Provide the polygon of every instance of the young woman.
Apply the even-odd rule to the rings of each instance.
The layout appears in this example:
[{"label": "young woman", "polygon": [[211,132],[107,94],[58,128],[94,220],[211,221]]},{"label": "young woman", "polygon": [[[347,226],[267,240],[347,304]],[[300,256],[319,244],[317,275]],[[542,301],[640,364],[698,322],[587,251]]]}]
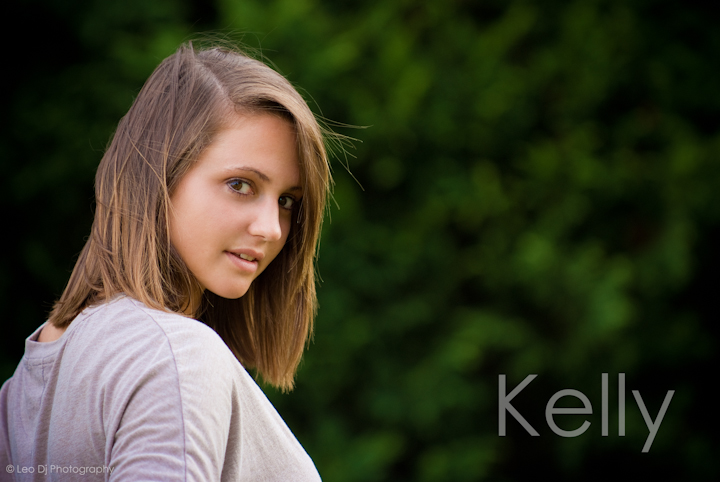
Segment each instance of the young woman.
[{"label": "young woman", "polygon": [[240,53],[217,48],[197,51],[190,43],[159,64],[120,123],[96,173],[96,219],[65,290],[46,323],[27,339],[25,354],[16,372],[0,391],[0,480],[80,480],[94,480],[301,481],[320,480],[314,465],[245,368],[254,368],[267,382],[289,390],[316,312],[314,259],[330,178],[322,130],[305,102],[287,80],[263,64]]}]

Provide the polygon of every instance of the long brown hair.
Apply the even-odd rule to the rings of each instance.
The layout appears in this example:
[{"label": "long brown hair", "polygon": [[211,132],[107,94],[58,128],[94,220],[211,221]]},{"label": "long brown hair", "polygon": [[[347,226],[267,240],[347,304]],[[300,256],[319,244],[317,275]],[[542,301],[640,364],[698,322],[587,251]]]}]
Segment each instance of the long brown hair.
[{"label": "long brown hair", "polygon": [[66,288],[50,314],[49,322],[60,328],[68,326],[84,308],[123,293],[157,309],[180,312],[187,309],[191,294],[199,285],[171,244],[169,234],[170,196],[179,181],[231,116],[271,111],[287,118],[296,131],[303,195],[299,208],[294,211],[292,225],[287,242],[278,256],[253,283],[242,299],[228,300],[207,291],[194,315],[216,330],[244,366],[255,369],[267,382],[284,389],[292,388],[294,375],[312,326],[316,310],[315,271],[316,248],[331,180],[322,129],[304,100],[286,79],[264,64],[240,52],[223,48],[197,49],[189,42],[162,62],[148,79],[128,112],[122,119],[98,168],[95,185],[96,209],[91,234],[79,257]]}]

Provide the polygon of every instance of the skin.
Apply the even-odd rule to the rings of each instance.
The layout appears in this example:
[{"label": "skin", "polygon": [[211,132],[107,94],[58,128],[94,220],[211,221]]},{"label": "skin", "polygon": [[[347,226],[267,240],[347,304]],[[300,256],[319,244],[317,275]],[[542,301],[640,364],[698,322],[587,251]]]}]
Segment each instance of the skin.
[{"label": "skin", "polygon": [[[254,280],[279,253],[285,244],[290,230],[293,206],[301,200],[300,169],[294,129],[288,121],[276,115],[263,113],[235,117],[224,130],[220,131],[195,164],[181,180],[171,196],[170,241],[202,287],[222,297],[235,299],[244,295]],[[66,331],[47,324],[41,332],[38,341],[45,342],[57,340]],[[186,314],[192,315],[199,304],[202,295],[201,291],[192,294]],[[256,259],[252,260],[239,259],[241,254]]]},{"label": "skin", "polygon": [[61,337],[64,332],[65,332],[66,328],[58,328],[51,324],[46,324],[43,328],[38,338],[38,342],[49,342],[54,341]]},{"label": "skin", "polygon": [[[195,165],[183,178],[171,196],[172,208],[170,223],[171,242],[202,287],[224,298],[235,299],[244,295],[252,282],[278,254],[286,242],[290,229],[293,205],[301,200],[300,170],[294,129],[288,121],[276,115],[263,113],[235,118],[229,127],[220,132]],[[198,305],[202,292],[193,294],[188,315]],[[240,260],[237,255],[242,253],[257,259],[253,261]]]}]

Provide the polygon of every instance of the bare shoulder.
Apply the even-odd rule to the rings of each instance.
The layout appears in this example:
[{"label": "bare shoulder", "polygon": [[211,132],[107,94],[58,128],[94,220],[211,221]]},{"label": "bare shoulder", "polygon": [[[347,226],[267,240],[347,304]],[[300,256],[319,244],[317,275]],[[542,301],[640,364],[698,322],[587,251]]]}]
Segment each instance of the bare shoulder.
[{"label": "bare shoulder", "polygon": [[37,341],[45,343],[55,341],[59,339],[65,332],[67,328],[58,328],[53,325],[47,322],[42,329],[38,337]]}]

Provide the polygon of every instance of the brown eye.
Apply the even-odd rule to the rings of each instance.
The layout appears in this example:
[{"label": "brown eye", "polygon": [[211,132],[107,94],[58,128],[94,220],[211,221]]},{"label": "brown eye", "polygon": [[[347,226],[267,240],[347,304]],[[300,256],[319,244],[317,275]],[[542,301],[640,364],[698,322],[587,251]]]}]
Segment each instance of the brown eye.
[{"label": "brown eye", "polygon": [[278,201],[279,203],[284,209],[291,210],[296,200],[289,196],[281,196]]},{"label": "brown eye", "polygon": [[235,179],[228,182],[228,186],[235,191],[240,194],[250,194],[251,190],[251,187],[249,183],[245,181],[239,179]]}]

